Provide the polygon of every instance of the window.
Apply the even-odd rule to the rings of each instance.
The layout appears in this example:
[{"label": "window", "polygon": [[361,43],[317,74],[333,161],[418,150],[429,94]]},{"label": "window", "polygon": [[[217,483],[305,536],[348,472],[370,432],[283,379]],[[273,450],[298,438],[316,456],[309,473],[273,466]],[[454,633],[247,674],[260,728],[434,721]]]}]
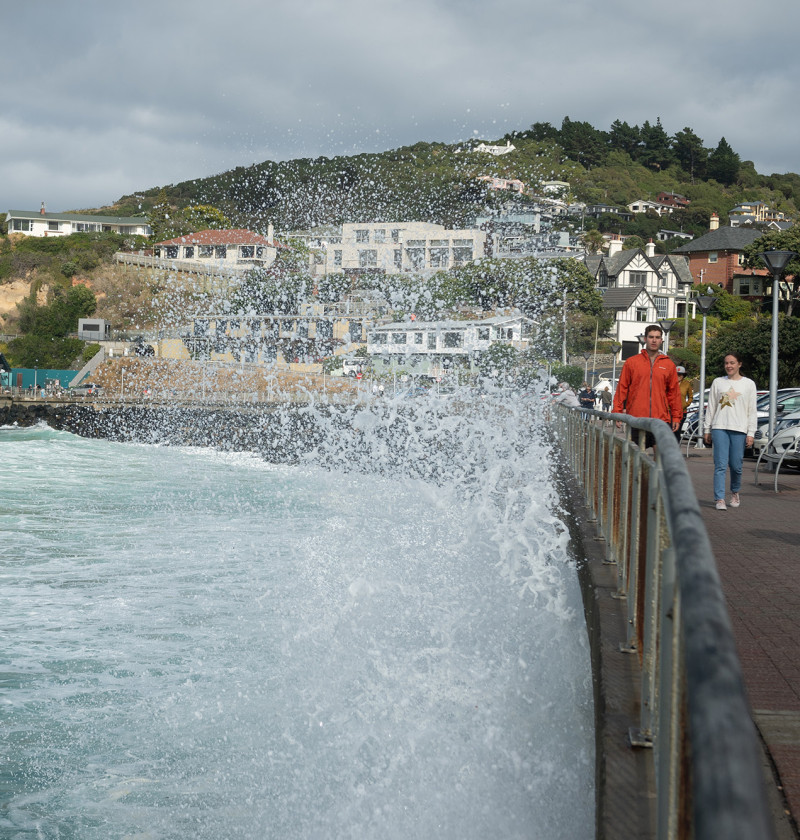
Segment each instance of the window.
[{"label": "window", "polygon": [[213,256],[213,246],[207,245],[199,245],[199,258],[209,258]]},{"label": "window", "polygon": [[392,333],[392,343],[397,344],[407,344],[407,333],[403,332]]},{"label": "window", "polygon": [[437,337],[435,332],[430,332],[432,333],[428,333],[427,340],[427,348],[430,350],[435,350],[437,347]]},{"label": "window", "polygon": [[244,245],[240,247],[240,254],[241,258],[246,259],[250,259],[254,258],[255,254],[255,247],[252,245]]},{"label": "window", "polygon": [[708,262],[711,263],[717,263],[718,259],[718,253],[716,252],[709,252],[708,257]]},{"label": "window", "polygon": [[646,272],[633,272],[633,271],[629,273],[629,284],[632,286],[637,286],[644,287],[646,284],[647,275]]},{"label": "window", "polygon": [[425,267],[425,247],[408,247],[406,250],[408,261],[413,268],[417,269],[421,269]]},{"label": "window", "polygon": [[52,231],[57,232],[59,229],[59,223],[56,221],[49,221],[48,224],[48,231]]},{"label": "window", "polygon": [[355,231],[356,243],[369,243],[369,230],[360,229]]},{"label": "window", "polygon": [[333,250],[333,266],[342,266],[342,250]]},{"label": "window", "polygon": [[165,248],[166,254],[166,259],[178,259],[179,250],[178,246],[168,246]]},{"label": "window", "polygon": [[184,259],[193,259],[194,257],[195,250],[194,246],[186,246],[184,249]]},{"label": "window", "polygon": [[394,243],[400,243],[400,229],[391,229],[391,241]]},{"label": "window", "polygon": [[636,322],[648,322],[648,311],[646,307],[637,307],[636,312]]},{"label": "window", "polygon": [[[362,340],[362,323],[359,321],[350,321],[349,326],[349,335],[351,342],[360,343]],[[383,338],[385,344],[385,334],[380,334]]]},{"label": "window", "polygon": [[463,346],[463,332],[444,332],[444,339],[443,343],[445,348],[455,348]]},{"label": "window", "polygon": [[472,240],[453,240],[453,264],[459,264],[471,261],[473,257],[473,245]]},{"label": "window", "polygon": [[430,254],[430,266],[433,268],[447,268],[449,261],[449,248],[445,247],[431,247]]},{"label": "window", "polygon": [[31,221],[26,219],[14,219],[12,223],[12,230],[16,231],[29,232],[31,229]]},{"label": "window", "polygon": [[227,259],[227,246],[223,245],[218,245],[220,246],[215,246],[214,251],[215,258],[220,259]]},{"label": "window", "polygon": [[393,262],[395,267],[399,269],[402,268],[402,249],[394,249],[393,256]]},{"label": "window", "polygon": [[374,243],[385,243],[386,239],[386,233],[385,229],[376,229],[374,232]]},{"label": "window", "polygon": [[154,247],[153,253],[155,258],[160,258],[161,256],[161,249],[158,247]]},{"label": "window", "polygon": [[317,265],[323,265],[324,261],[324,256],[321,252],[316,252],[314,255],[314,264]]},{"label": "window", "polygon": [[414,344],[419,345],[423,344],[423,332],[415,332],[411,335],[413,335],[413,340]]},{"label": "window", "polygon": [[449,247],[449,241],[445,239],[446,240],[430,240],[430,247]]},{"label": "window", "polygon": [[374,344],[387,344],[387,333],[373,333],[370,337],[371,342]]},{"label": "window", "polygon": [[377,267],[377,250],[359,250],[359,267],[364,268]]},{"label": "window", "polygon": [[739,266],[743,266],[745,263],[746,257],[745,259],[745,254],[742,253],[738,254],[738,256],[737,261]]},{"label": "window", "polygon": [[490,327],[477,327],[477,336],[478,340],[483,341],[490,341]]},{"label": "window", "polygon": [[668,312],[668,298],[659,296],[654,297],[654,302],[657,314],[657,318],[660,319],[667,318]]}]

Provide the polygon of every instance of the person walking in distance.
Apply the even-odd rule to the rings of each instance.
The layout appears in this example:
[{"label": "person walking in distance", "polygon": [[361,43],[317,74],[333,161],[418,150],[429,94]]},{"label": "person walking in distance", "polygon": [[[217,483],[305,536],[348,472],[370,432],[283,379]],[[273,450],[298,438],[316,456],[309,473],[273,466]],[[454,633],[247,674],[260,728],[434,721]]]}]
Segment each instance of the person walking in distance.
[{"label": "person walking in distance", "polygon": [[679,387],[681,394],[683,406],[683,410],[680,427],[675,432],[676,438],[680,444],[681,433],[681,429],[686,418],[688,408],[691,404],[693,400],[693,391],[691,383],[686,374],[685,367],[679,365],[676,369],[679,381]]},{"label": "person walking in distance", "polygon": [[713,443],[714,477],[713,482],[715,502],[717,510],[726,510],[725,494],[726,472],[730,468],[730,507],[736,508],[740,506],[740,492],[744,451],[746,446],[752,446],[757,425],[756,386],[752,380],[741,375],[742,358],[738,353],[730,352],[724,358],[725,376],[714,379],[711,386],[707,408],[704,418],[704,443]]},{"label": "person walking in distance", "polygon": [[[614,396],[613,413],[625,413],[635,417],[662,419],[676,432],[682,422],[683,408],[676,367],[670,358],[662,353],[663,331],[659,325],[648,325],[645,330],[645,344],[641,352],[625,361]],[[655,446],[655,440],[651,432],[646,432],[645,447]],[[639,443],[641,430],[631,429],[631,439]]]}]

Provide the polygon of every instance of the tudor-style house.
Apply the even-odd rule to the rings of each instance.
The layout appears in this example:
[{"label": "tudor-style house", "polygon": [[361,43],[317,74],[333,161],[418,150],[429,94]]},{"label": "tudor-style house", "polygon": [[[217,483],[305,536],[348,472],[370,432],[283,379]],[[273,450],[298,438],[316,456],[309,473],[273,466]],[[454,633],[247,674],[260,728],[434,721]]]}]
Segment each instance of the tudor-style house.
[{"label": "tudor-style house", "polygon": [[653,242],[647,243],[646,250],[638,249],[623,250],[620,239],[610,242],[608,255],[592,255],[585,257],[585,263],[603,296],[603,306],[614,314],[613,338],[623,346],[623,359],[639,351],[638,335],[648,323],[678,318],[685,308],[686,290],[692,284],[686,259],[682,257],[656,255]]}]

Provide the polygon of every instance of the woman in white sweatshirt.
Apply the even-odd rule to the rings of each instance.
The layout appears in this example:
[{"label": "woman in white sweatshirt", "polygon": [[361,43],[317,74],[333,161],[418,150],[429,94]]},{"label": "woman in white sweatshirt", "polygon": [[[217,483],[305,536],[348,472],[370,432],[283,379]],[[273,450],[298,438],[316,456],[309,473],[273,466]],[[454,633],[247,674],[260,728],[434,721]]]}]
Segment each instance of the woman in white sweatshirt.
[{"label": "woman in white sweatshirt", "polygon": [[717,510],[726,510],[725,494],[726,472],[730,468],[731,507],[739,507],[742,470],[745,446],[752,446],[757,423],[756,402],[756,386],[752,380],[741,375],[742,360],[738,353],[730,352],[723,359],[727,376],[715,378],[711,386],[707,408],[704,418],[704,439],[706,443],[713,443],[714,469],[714,493]]}]

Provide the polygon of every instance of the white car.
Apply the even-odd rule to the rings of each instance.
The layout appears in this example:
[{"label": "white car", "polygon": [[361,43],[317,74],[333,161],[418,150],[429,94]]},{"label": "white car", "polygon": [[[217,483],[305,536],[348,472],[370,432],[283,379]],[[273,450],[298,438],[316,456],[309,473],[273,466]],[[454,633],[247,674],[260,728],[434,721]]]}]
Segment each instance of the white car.
[{"label": "white car", "polygon": [[[757,457],[767,445],[768,441],[768,414],[762,418],[759,411],[759,424],[754,438],[753,453]],[[784,430],[797,427],[800,423],[800,410],[796,410],[786,413],[779,414],[776,423],[776,435]]]}]

